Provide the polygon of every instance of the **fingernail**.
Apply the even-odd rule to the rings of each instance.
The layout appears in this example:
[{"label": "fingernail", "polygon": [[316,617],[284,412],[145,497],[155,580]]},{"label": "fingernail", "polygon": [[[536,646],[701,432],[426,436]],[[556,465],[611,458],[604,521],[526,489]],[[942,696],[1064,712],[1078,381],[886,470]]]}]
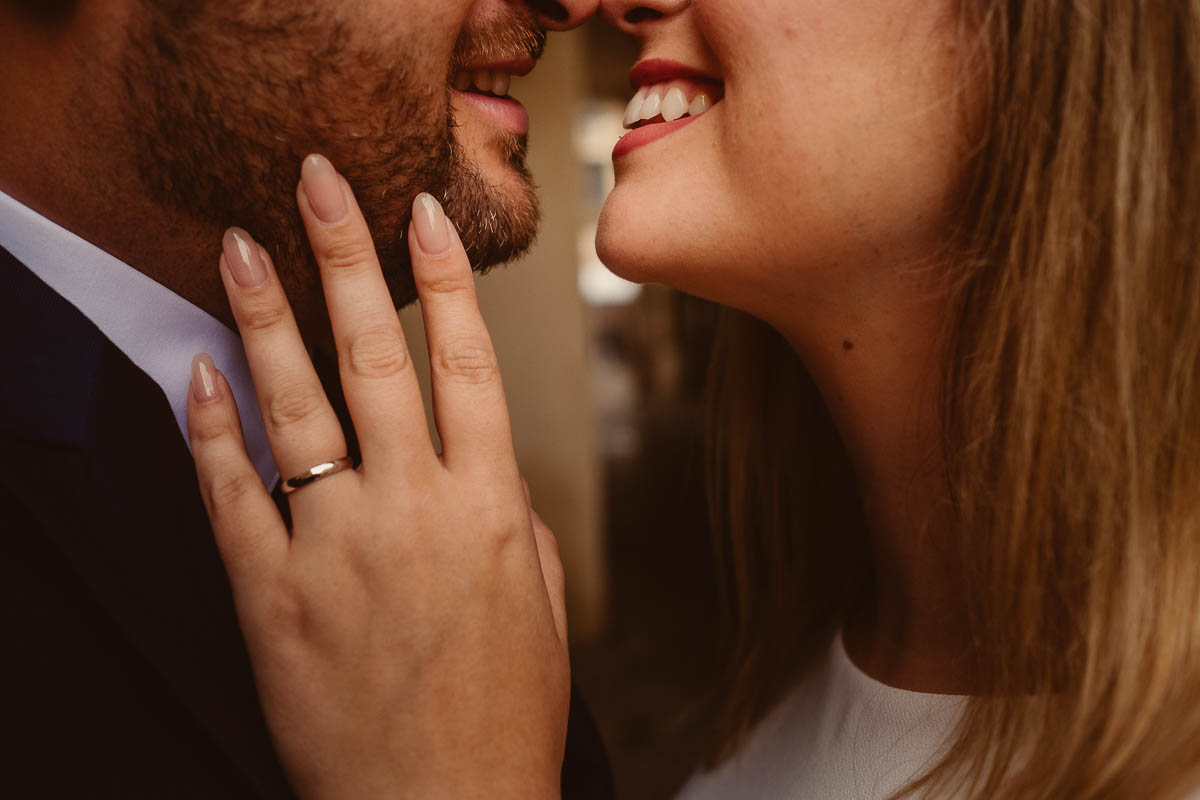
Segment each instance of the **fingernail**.
[{"label": "fingernail", "polygon": [[247,232],[239,228],[231,228],[225,232],[223,247],[227,262],[236,281],[242,288],[255,288],[266,282],[268,275],[266,264],[260,255],[259,248]]},{"label": "fingernail", "polygon": [[441,205],[433,196],[427,193],[421,193],[415,198],[413,206],[413,218],[418,244],[423,252],[433,255],[445,252],[450,247],[450,241],[447,220]]},{"label": "fingernail", "polygon": [[314,154],[307,157],[302,166],[302,184],[310,205],[318,218],[324,223],[337,223],[346,216],[347,208],[343,191],[335,169],[329,160],[322,156]]},{"label": "fingernail", "polygon": [[216,369],[213,361],[209,355],[203,353],[194,357],[191,367],[191,389],[197,403],[206,404],[214,401],[218,398],[219,388]]}]

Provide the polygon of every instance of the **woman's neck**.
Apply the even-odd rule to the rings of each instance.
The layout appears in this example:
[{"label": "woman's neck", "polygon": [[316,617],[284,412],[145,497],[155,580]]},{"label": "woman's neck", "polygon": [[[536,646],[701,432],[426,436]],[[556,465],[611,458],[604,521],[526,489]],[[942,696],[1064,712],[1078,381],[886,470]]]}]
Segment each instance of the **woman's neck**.
[{"label": "woman's neck", "polygon": [[874,580],[846,622],[846,650],[861,669],[883,683],[912,690],[953,694],[968,693],[972,684],[968,660],[970,635],[966,612],[964,579],[949,521],[949,509],[940,439],[939,394],[941,383],[939,339],[945,304],[942,295],[908,276],[894,287],[879,287],[878,303],[860,302],[848,313],[826,312],[826,318],[805,317],[777,326],[788,338],[819,387],[854,464],[870,534]]}]

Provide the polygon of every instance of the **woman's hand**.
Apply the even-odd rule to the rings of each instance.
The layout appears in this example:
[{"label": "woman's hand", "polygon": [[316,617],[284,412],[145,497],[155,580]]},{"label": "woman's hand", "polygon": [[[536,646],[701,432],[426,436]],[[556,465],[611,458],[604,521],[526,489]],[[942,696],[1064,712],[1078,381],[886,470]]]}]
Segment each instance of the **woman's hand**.
[{"label": "woman's hand", "polygon": [[[297,200],[321,274],[336,344],[343,389],[361,445],[363,465],[323,477],[289,495],[294,524],[290,535],[246,453],[229,387],[206,356],[196,358],[188,407],[190,433],[200,486],[231,583],[268,724],[297,792],[308,797],[440,797],[536,798],[558,796],[570,687],[561,566],[553,536],[530,510],[514,454],[506,405],[492,344],[477,307],[473,275],[457,233],[432,196],[418,196],[408,240],[427,333],[441,455],[432,446],[411,359],[365,223],[348,184],[323,157],[311,156],[305,161]],[[227,234],[220,270],[244,343],[273,454],[284,479],[347,455],[343,434],[314,370],[267,252],[236,228]]]}]

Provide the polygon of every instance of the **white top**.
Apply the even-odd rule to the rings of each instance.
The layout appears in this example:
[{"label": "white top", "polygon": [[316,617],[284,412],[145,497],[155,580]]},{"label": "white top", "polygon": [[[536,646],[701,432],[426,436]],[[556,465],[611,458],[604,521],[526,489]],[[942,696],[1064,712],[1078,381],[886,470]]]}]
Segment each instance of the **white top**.
[{"label": "white top", "polygon": [[679,800],[883,800],[934,764],[960,716],[966,697],[921,693],[892,688],[869,677],[850,661],[839,634],[825,659],[754,730],[737,753],[711,773],[695,775],[680,792]]},{"label": "white top", "polygon": [[181,434],[187,442],[186,407],[192,357],[201,352],[208,352],[229,382],[240,414],[248,453],[265,484],[270,488],[278,478],[257,404],[250,373],[239,336],[214,317],[152,279],[0,191],[0,245],[97,326],[106,337],[162,389],[173,410]]}]

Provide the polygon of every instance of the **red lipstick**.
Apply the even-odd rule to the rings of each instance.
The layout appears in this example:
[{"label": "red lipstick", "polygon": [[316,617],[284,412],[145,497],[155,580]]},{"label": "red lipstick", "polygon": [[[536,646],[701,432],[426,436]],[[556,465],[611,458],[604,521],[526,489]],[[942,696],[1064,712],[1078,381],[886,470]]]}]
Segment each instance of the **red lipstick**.
[{"label": "red lipstick", "polygon": [[678,79],[686,79],[717,84],[722,83],[718,77],[682,63],[665,59],[646,59],[636,64],[632,69],[630,75],[630,81],[634,90],[650,85],[667,82]]}]

